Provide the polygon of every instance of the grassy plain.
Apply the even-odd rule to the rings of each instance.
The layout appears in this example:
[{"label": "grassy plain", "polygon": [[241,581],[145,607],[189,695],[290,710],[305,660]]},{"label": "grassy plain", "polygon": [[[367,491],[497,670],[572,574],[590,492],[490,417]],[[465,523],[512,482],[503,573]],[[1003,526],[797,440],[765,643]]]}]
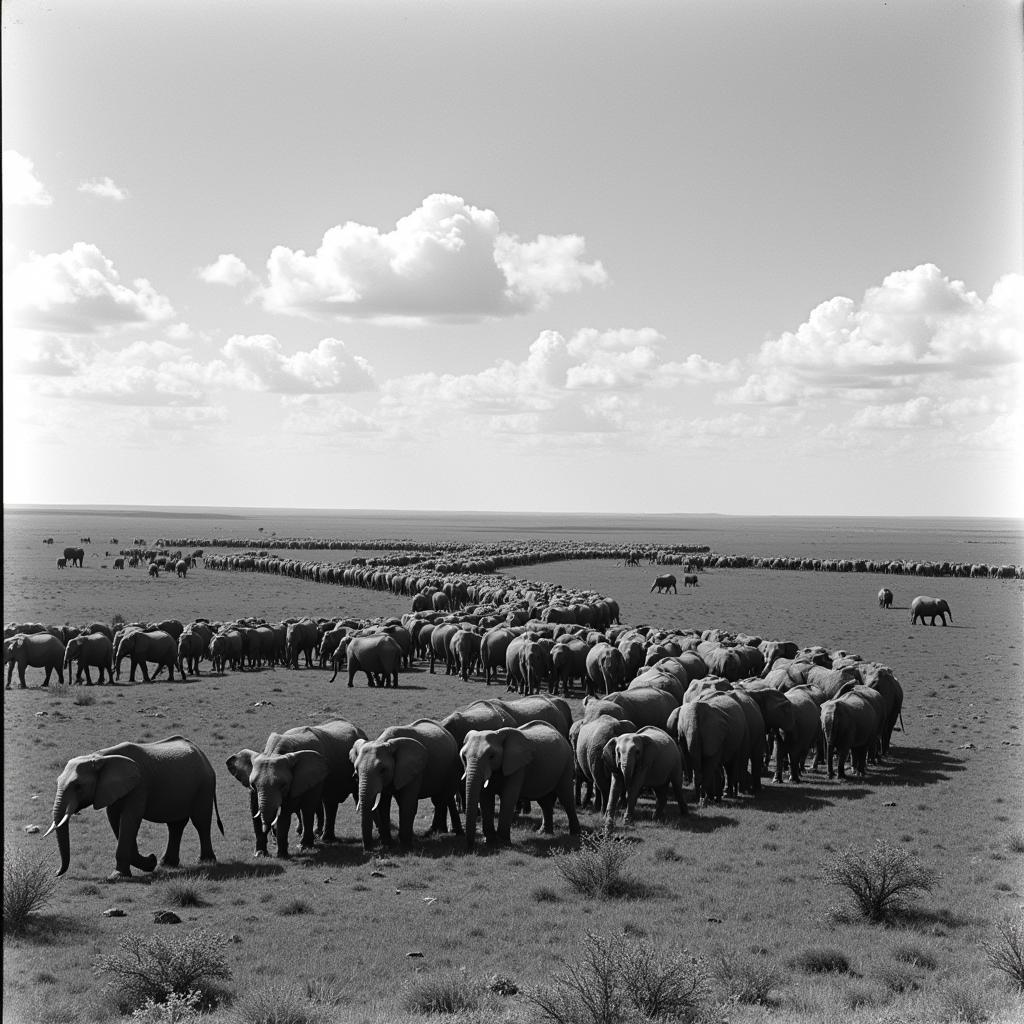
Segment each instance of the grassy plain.
[{"label": "grassy plain", "polygon": [[[573,848],[557,811],[555,837],[535,837],[536,816],[513,827],[513,848],[466,855],[453,837],[420,840],[413,854],[362,854],[352,804],[339,813],[340,844],[286,861],[255,861],[246,794],[222,766],[226,757],[243,746],[260,748],[269,732],[341,716],[375,734],[388,725],[442,715],[488,693],[482,683],[430,675],[417,665],[394,691],[329,686],[330,672],[269,670],[111,688],[40,690],[41,673],[29,670],[29,689],[4,693],[4,849],[44,853],[56,867],[56,844],[24,829],[48,826],[55,779],[69,757],[126,739],[148,740],[181,732],[202,746],[218,770],[218,797],[226,835],[214,834],[218,866],[199,869],[195,832],[185,832],[182,868],[108,885],[114,843],[103,814],[85,811],[71,823],[72,865],[48,907],[24,938],[5,937],[4,1019],[72,1023],[118,1020],[118,1005],[91,970],[127,929],[164,934],[201,927],[226,933],[237,1009],[220,1011],[226,1021],[262,992],[314,986],[332,995],[323,1020],[402,1020],[408,987],[453,971],[469,985],[502,974],[521,988],[546,983],[559,964],[574,957],[586,932],[632,935],[771,977],[769,1005],[735,1004],[722,1011],[732,1021],[942,1021],[974,1008],[987,1019],[1020,1020],[1024,1009],[988,969],[980,946],[1000,917],[1024,902],[1022,586],[1019,581],[932,579],[739,570],[707,571],[698,589],[659,597],[648,592],[654,570],[588,560],[526,567],[515,575],[596,589],[619,600],[624,623],[728,628],[851,651],[891,664],[906,690],[905,732],[894,735],[893,756],[864,782],[839,783],[808,772],[802,784],[767,785],[759,799],[742,798],[655,825],[647,802],[626,837],[645,895],[606,901],[581,898],[568,889],[551,854]],[[107,537],[149,536],[145,522],[111,517],[82,522],[62,543],[92,534],[85,569],[56,571],[46,521],[5,550],[5,619],[74,622],[130,618],[402,614],[409,599],[288,579],[196,569],[184,580],[103,569]],[[848,845],[866,849],[881,836],[914,850],[940,874],[914,918],[892,928],[838,920],[828,910],[840,896],[822,881],[822,861]],[[910,626],[906,606],[920,592],[947,597],[957,619],[951,628]],[[529,1020],[522,997],[489,995],[464,1020]],[[805,954],[836,949],[850,962],[845,973],[808,974]],[[143,853],[162,850],[163,828],[146,823],[139,838]],[[175,928],[152,923],[154,910],[173,908],[185,921]],[[874,599],[881,584],[895,590],[897,608],[883,613]],[[310,552],[312,558],[346,560],[357,552]],[[715,997],[722,1004],[736,987],[720,981]],[[244,527],[218,524],[223,535],[250,535]],[[598,816],[583,811],[584,828],[598,828]],[[102,916],[112,906],[126,911],[122,919]]]}]

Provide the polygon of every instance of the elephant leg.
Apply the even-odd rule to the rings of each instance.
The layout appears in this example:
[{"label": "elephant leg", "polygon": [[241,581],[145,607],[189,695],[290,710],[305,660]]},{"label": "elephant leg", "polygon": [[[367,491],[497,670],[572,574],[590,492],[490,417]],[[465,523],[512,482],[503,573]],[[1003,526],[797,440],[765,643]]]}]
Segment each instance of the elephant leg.
[{"label": "elephant leg", "polygon": [[509,844],[512,842],[510,833],[512,820],[515,813],[522,784],[521,772],[510,776],[501,794],[501,804],[496,835],[497,841]]},{"label": "elephant leg", "polygon": [[[412,847],[414,836],[414,825],[418,804],[418,785],[411,785],[401,792],[397,797],[399,813],[399,844],[404,851]],[[434,822],[431,827],[432,832],[437,820],[439,809],[440,811],[442,832],[444,827],[444,805],[435,803]]]},{"label": "elephant leg", "polygon": [[141,669],[144,683],[148,683],[152,681],[148,673],[147,663],[144,660],[139,662]]},{"label": "elephant leg", "polygon": [[319,801],[314,802],[310,801],[305,803],[299,811],[302,827],[300,850],[311,850],[315,848],[315,816],[319,805]]},{"label": "elephant leg", "polygon": [[664,820],[668,794],[668,784],[654,788],[656,798],[655,807],[653,814],[653,820],[659,822]]},{"label": "elephant leg", "polygon": [[644,779],[637,775],[627,788],[626,795],[626,806],[624,814],[624,821],[631,824],[635,819],[635,814],[636,804],[640,794],[643,784]]},{"label": "elephant leg", "polygon": [[[496,788],[493,783],[480,794],[480,816],[482,830],[486,841],[493,842],[495,834],[495,810]],[[504,799],[502,804],[504,808]]]},{"label": "elephant leg", "polygon": [[250,789],[250,807],[255,839],[255,845],[254,856],[259,857],[268,857],[267,839],[267,834],[263,831],[261,821],[259,815],[258,800],[256,792]]},{"label": "elephant leg", "polygon": [[134,866],[145,872],[152,872],[157,864],[157,858],[155,854],[144,857],[140,853],[137,843],[138,831],[141,824],[141,817],[135,814],[128,814],[122,813],[119,820],[116,860],[117,869],[118,873],[126,876],[130,875],[130,866]]},{"label": "elephant leg", "polygon": [[[88,665],[84,665],[84,669],[85,681],[85,685],[89,686],[93,686],[90,669]],[[102,673],[101,671],[100,681],[102,682]]]},{"label": "elephant leg", "polygon": [[671,784],[673,795],[677,803],[679,810],[680,816],[687,816],[688,814],[681,778],[672,779]]},{"label": "elephant leg", "polygon": [[276,856],[281,859],[289,859],[290,855],[288,849],[288,835],[291,823],[292,812],[287,811],[283,806],[278,814],[277,823],[274,830],[276,842]]},{"label": "elephant leg", "polygon": [[378,806],[377,813],[377,822],[382,846],[387,847],[392,844],[391,829],[391,794],[382,794]]},{"label": "elephant leg", "polygon": [[43,683],[41,685],[46,688],[49,684],[50,678],[52,671],[52,667],[47,666],[45,670],[45,674]]},{"label": "elephant leg", "polygon": [[446,799],[446,807],[451,820],[451,830],[454,835],[459,836],[464,834],[463,827],[459,815],[455,793],[450,793]]},{"label": "elephant leg", "polygon": [[581,831],[575,804],[571,777],[565,777],[556,789],[554,795],[562,806],[566,814],[571,835],[577,835]]},{"label": "elephant leg", "polygon": [[542,822],[536,830],[538,833],[549,834],[554,834],[553,817],[553,811],[556,798],[553,792],[537,799],[541,809],[542,815]]},{"label": "elephant leg", "polygon": [[165,851],[160,860],[160,865],[168,867],[178,867],[180,862],[180,846],[185,827],[189,823],[187,818],[179,821],[169,822],[167,826],[168,830],[168,837]]},{"label": "elephant leg", "polygon": [[338,841],[335,831],[337,814],[339,802],[336,797],[324,797],[322,808],[323,819],[320,834],[320,840],[325,843],[334,843]]}]

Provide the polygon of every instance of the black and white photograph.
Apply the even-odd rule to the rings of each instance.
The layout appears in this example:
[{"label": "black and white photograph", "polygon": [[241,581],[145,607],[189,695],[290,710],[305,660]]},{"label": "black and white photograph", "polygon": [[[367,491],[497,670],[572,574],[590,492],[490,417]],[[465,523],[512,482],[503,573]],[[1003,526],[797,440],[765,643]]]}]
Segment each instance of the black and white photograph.
[{"label": "black and white photograph", "polygon": [[4,1020],[15,1024],[1014,1024],[1024,1016],[1024,5],[1015,0],[4,0],[2,7],[4,658]]}]

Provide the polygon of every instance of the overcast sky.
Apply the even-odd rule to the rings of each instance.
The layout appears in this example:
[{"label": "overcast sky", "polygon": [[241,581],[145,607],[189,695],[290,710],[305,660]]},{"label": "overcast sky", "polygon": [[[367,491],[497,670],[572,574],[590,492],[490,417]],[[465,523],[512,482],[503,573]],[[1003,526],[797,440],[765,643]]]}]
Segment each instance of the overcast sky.
[{"label": "overcast sky", "polygon": [[1024,513],[1021,9],[1002,0],[587,2],[298,2],[5,0],[3,5],[4,501],[13,502],[624,512],[1017,515]]}]

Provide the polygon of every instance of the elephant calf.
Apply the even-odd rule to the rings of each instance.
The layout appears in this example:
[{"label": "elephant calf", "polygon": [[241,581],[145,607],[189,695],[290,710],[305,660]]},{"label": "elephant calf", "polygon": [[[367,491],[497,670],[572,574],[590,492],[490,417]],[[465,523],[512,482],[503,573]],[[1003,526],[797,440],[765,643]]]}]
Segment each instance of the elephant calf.
[{"label": "elephant calf", "polygon": [[602,758],[610,774],[611,784],[605,827],[609,831],[624,794],[626,799],[624,821],[631,824],[635,815],[635,806],[641,790],[645,787],[653,788],[656,796],[654,820],[663,819],[670,787],[682,817],[687,811],[683,788],[682,761],[679,746],[664,730],[656,726],[647,726],[637,731],[609,739],[603,748]]}]

